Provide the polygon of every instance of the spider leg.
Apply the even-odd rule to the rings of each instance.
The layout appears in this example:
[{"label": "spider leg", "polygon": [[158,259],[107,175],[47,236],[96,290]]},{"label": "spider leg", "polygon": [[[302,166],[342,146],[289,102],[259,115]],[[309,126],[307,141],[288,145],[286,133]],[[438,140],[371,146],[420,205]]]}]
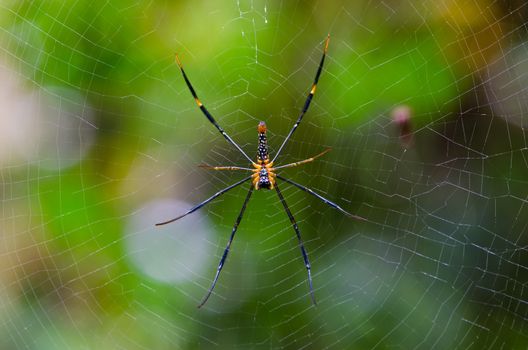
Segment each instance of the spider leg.
[{"label": "spider leg", "polygon": [[313,290],[312,280],[311,273],[311,267],[306,250],[305,249],[304,245],[297,223],[290,210],[285,200],[276,183],[274,187],[285,210],[290,220],[297,237],[307,271],[308,275],[308,279],[311,299],[313,304],[315,305],[317,304],[315,298]]},{"label": "spider leg", "polygon": [[246,168],[247,167],[229,166],[213,166],[206,164],[202,164],[198,165],[198,166],[205,169],[214,170],[239,170],[250,171],[254,171],[254,169]]},{"label": "spider leg", "polygon": [[318,194],[312,190],[291,180],[285,178],[279,175],[276,175],[276,177],[290,184],[295,186],[300,189],[310,194],[311,194],[321,200],[326,204],[340,211],[346,215],[352,218],[363,221],[366,221],[366,219],[360,216],[355,215],[348,212],[343,209],[338,205]]},{"label": "spider leg", "polygon": [[176,53],[175,60],[179,67],[187,86],[195,100],[196,103],[202,112],[207,118],[218,130],[224,137],[224,138],[236,148],[251,162],[253,161],[251,159],[241,148],[223,129],[209,112],[199,99],[192,85],[185,72],[177,54]]},{"label": "spider leg", "polygon": [[250,187],[240,212],[233,227],[231,235],[218,266],[213,282],[207,293],[201,302],[198,306],[198,308],[202,307],[206,303],[210,296],[216,284],[227,257],[234,237],[238,227],[241,221],[247,205],[254,189],[251,185]]},{"label": "spider leg", "polygon": [[280,147],[272,161],[275,161],[281,152],[283,148],[290,138],[299,125],[304,115],[308,109],[310,105],[312,99],[315,93],[320,75],[322,71],[323,66],[328,48],[330,35],[328,33],[325,43],[322,57],[318,68],[316,74],[315,78],[300,115],[287,136]]},{"label": "spider leg", "polygon": [[251,177],[251,176],[243,179],[234,184],[229,186],[218,192],[209,198],[188,210],[187,212],[177,217],[164,222],[158,223],[155,225],[158,226],[165,225],[171,223],[180,219],[194,212],[213,200],[218,197],[232,189],[247,181],[252,178]]},{"label": "spider leg", "polygon": [[311,162],[329,152],[330,150],[331,152],[331,148],[327,148],[327,149],[320,153],[310,158],[300,161],[284,165],[272,168],[275,170],[285,168],[293,167]]}]

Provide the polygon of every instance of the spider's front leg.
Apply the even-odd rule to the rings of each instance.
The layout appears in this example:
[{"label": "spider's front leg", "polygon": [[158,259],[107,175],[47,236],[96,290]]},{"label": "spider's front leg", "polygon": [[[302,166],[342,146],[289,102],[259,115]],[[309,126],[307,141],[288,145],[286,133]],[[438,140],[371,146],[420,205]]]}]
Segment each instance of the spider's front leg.
[{"label": "spider's front leg", "polygon": [[248,193],[238,216],[232,229],[232,232],[226,247],[223,253],[216,272],[215,276],[211,285],[207,293],[198,306],[199,309],[206,303],[214,289],[218,280],[220,274],[224,265],[231,247],[235,234],[242,219],[253,190],[253,186],[250,186]]},{"label": "spider's front leg", "polygon": [[168,224],[178,220],[198,210],[216,198],[224,194],[230,190],[234,188],[251,179],[251,177],[247,177],[243,179],[234,184],[227,187],[221,190],[209,198],[198,204],[193,207],[183,214],[176,217],[172,219],[162,222],[156,224],[156,226],[160,226]]},{"label": "spider's front leg", "polygon": [[283,206],[285,211],[289,218],[297,237],[299,246],[301,251],[305,266],[307,270],[310,295],[313,305],[317,305],[314,293],[313,286],[311,271],[311,265],[308,258],[308,255],[305,248],[298,225],[285,200],[282,194],[277,185],[275,185],[275,189],[280,200]]}]

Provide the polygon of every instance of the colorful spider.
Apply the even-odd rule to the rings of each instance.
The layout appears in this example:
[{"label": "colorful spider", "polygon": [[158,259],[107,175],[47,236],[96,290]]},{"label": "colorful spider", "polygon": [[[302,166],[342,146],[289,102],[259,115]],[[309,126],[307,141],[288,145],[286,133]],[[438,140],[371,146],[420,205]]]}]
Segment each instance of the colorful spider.
[{"label": "colorful spider", "polygon": [[176,221],[194,212],[213,200],[234,188],[250,180],[252,182],[241,209],[233,227],[229,240],[219,263],[212,285],[198,307],[203,306],[209,298],[216,284],[229,252],[235,234],[244,214],[247,205],[254,190],[266,189],[275,190],[295,231],[307,271],[311,299],[314,305],[316,304],[312,283],[311,267],[298,226],[277,184],[277,178],[290,184],[318,198],[328,205],[355,219],[364,220],[362,217],[348,213],[338,205],[325,198],[308,188],[293,181],[276,174],[277,170],[296,166],[311,162],[329,152],[329,148],[314,156],[301,161],[279,166],[274,166],[275,161],[290,138],[299,125],[311,102],[316,90],[317,85],[323,66],[329,43],[329,36],[325,40],[323,54],[313,83],[300,115],[274,157],[270,162],[266,134],[267,128],[265,122],[261,121],[258,125],[258,140],[257,161],[253,162],[250,158],[241,148],[219,125],[199,99],[183,68],[177,54],[176,60],[187,86],[201,111],[226,139],[230,143],[249,160],[253,168],[233,166],[219,166],[201,165],[201,167],[213,170],[239,170],[253,172],[253,174],[223,189],[204,201],[193,207],[183,214],[167,221],[156,224],[156,226],[163,225]]}]

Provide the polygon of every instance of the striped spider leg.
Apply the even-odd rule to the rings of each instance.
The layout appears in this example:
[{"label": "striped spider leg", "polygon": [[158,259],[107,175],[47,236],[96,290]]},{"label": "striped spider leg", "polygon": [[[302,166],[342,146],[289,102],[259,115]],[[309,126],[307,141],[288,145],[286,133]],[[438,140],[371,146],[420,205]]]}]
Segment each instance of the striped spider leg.
[{"label": "striped spider leg", "polygon": [[310,262],[296,221],[288,206],[284,197],[278,187],[277,178],[294,186],[316,197],[331,207],[340,211],[353,218],[362,219],[361,217],[348,213],[339,206],[308,188],[280,176],[275,173],[279,169],[294,167],[311,162],[329,152],[330,148],[314,156],[304,160],[274,167],[274,161],[278,156],[299,125],[308,109],[315,93],[328,48],[329,36],[325,40],[323,54],[318,67],[315,78],[302,110],[297,120],[283,142],[274,158],[270,161],[266,136],[267,126],[263,121],[258,124],[258,140],[257,159],[254,163],[236,142],[221,128],[199,99],[183,68],[177,54],[176,60],[186,84],[201,111],[223,136],[232,145],[249,160],[253,168],[236,166],[214,166],[203,163],[200,167],[212,170],[227,171],[243,171],[252,172],[253,174],[221,190],[204,201],[196,205],[183,214],[172,219],[156,224],[163,225],[176,221],[198,210],[210,202],[234,188],[246,182],[251,180],[251,184],[238,216],[233,227],[229,240],[220,260],[213,282],[198,307],[202,307],[207,302],[215,287],[230,250],[236,232],[245,212],[248,203],[254,190],[266,189],[275,190],[296,234],[306,269],[308,273],[308,281],[312,303],[316,304],[313,288]]}]

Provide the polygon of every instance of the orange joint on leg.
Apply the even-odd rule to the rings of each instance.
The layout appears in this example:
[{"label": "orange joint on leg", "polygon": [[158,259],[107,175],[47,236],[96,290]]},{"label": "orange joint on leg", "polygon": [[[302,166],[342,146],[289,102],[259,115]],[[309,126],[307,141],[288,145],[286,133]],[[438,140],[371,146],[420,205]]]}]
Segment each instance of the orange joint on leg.
[{"label": "orange joint on leg", "polygon": [[324,51],[325,55],[326,54],[328,49],[330,37],[330,34],[328,34],[325,44]]},{"label": "orange joint on leg", "polygon": [[315,84],[313,84],[311,89],[310,94],[314,95],[313,94],[315,93],[317,85]]},{"label": "orange joint on leg", "polygon": [[179,67],[182,68],[182,65],[179,59],[179,57],[177,53],[175,55],[175,60]]},{"label": "orange joint on leg", "polygon": [[195,100],[198,106],[201,107],[203,105],[199,99],[197,98],[195,98]]}]

